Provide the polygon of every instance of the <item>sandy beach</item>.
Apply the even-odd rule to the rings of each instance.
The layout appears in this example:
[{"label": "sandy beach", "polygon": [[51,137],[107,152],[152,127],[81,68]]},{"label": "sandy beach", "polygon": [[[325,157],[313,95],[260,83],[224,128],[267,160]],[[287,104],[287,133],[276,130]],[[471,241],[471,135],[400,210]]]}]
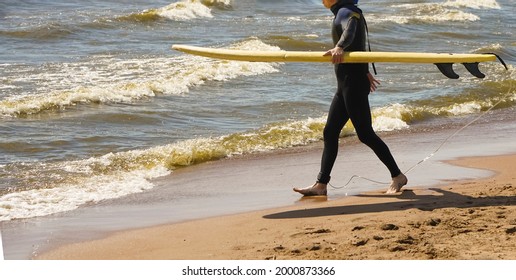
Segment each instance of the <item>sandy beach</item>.
[{"label": "sandy beach", "polygon": [[290,259],[299,260],[312,259],[387,260],[470,259],[491,260],[516,259],[516,174],[514,170],[516,155],[462,158],[451,164],[495,171],[496,175],[486,179],[453,181],[442,187],[429,189],[409,187],[399,194],[387,195],[381,191],[369,192],[356,196],[330,200],[321,197],[303,199],[293,206],[199,220],[141,229],[119,232],[103,239],[67,245],[40,255],[37,259],[165,259],[180,260],[195,259],[200,260],[223,259],[247,260]]}]

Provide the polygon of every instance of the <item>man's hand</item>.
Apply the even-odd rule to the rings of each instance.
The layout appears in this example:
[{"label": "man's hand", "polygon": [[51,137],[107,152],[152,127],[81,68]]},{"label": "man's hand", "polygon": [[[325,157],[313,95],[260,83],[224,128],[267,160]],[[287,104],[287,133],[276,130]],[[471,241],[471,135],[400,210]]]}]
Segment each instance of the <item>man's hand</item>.
[{"label": "man's hand", "polygon": [[338,64],[343,62],[343,53],[344,53],[343,49],[337,46],[337,47],[327,51],[324,55],[325,56],[332,56],[332,63],[334,64]]},{"label": "man's hand", "polygon": [[371,73],[367,73],[367,76],[370,82],[370,92],[372,92],[376,91],[377,88],[380,83]]}]

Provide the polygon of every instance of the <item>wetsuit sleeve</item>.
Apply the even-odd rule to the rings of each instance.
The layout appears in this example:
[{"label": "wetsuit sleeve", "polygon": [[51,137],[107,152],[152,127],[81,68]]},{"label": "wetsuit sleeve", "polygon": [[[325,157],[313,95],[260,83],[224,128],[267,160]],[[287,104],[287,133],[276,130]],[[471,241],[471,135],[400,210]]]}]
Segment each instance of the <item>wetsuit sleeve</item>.
[{"label": "wetsuit sleeve", "polygon": [[336,45],[337,46],[345,49],[350,46],[354,39],[360,17],[360,13],[352,12],[346,15],[339,16],[338,24],[340,24],[343,31],[340,39]]}]

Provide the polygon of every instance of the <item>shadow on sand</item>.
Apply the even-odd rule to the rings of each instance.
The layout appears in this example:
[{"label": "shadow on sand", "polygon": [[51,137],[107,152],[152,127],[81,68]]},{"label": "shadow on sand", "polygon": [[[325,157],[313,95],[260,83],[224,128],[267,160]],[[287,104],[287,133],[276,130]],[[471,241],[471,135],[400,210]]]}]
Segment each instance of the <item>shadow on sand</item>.
[{"label": "shadow on sand", "polygon": [[380,194],[382,195],[369,194],[357,195],[357,197],[374,198],[372,197],[385,198],[391,198],[395,197],[399,201],[392,202],[358,205],[353,205],[326,207],[288,211],[262,216],[267,219],[290,219],[332,216],[367,213],[373,213],[411,209],[418,209],[424,211],[432,211],[436,209],[451,208],[466,208],[496,206],[511,206],[516,205],[516,196],[502,196],[474,197],[460,194],[440,189],[431,188],[430,190],[442,195],[418,195],[411,190],[404,190],[402,194],[392,195]]}]

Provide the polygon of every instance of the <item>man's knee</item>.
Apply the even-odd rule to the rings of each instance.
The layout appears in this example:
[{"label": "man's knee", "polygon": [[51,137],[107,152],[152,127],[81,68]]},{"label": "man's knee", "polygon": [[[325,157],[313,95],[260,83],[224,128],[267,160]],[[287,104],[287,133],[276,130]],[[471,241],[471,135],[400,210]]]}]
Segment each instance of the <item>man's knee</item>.
[{"label": "man's knee", "polygon": [[376,141],[377,137],[376,133],[371,129],[366,129],[368,130],[363,130],[357,131],[357,135],[360,141],[365,144],[369,146],[373,144]]},{"label": "man's knee", "polygon": [[328,126],[326,126],[323,131],[323,137],[324,141],[334,141],[338,140],[339,136],[340,136],[340,132],[333,128]]}]

